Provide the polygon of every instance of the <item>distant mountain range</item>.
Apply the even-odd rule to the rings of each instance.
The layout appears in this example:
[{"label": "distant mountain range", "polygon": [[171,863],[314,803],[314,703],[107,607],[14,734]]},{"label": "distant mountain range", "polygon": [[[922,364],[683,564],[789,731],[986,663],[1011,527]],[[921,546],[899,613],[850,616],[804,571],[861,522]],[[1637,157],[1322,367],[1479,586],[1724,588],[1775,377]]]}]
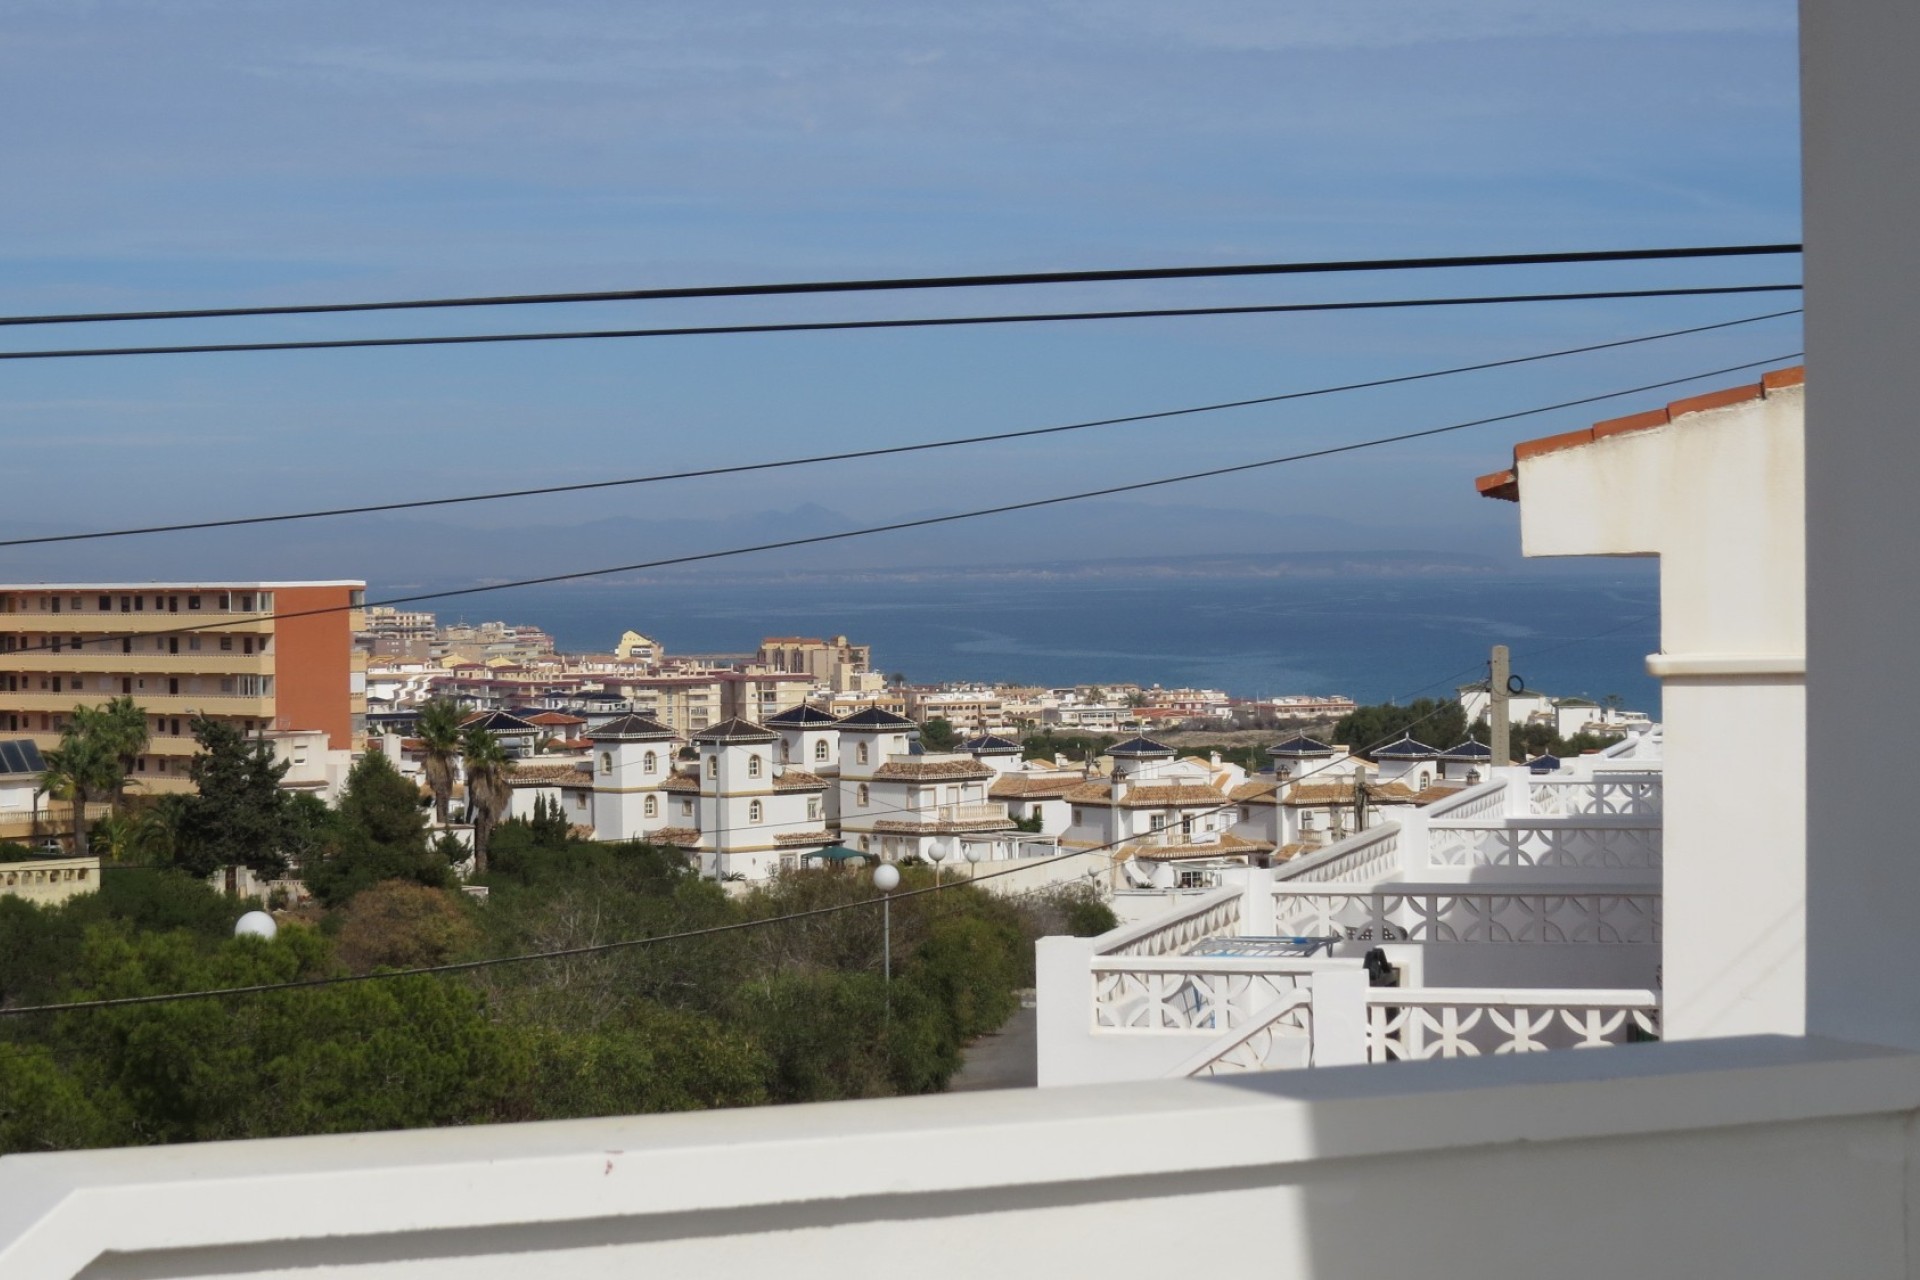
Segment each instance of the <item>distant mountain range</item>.
[{"label": "distant mountain range", "polygon": [[[1499,574],[1522,567],[1511,525],[1494,521],[1446,526],[1370,523],[1267,511],[1188,508],[1120,502],[1088,502],[964,520],[681,566],[623,569],[622,579],[698,576],[791,581],[813,575],[847,578],[1232,576]],[[691,519],[636,515],[566,524],[469,524],[402,517],[347,517],[155,536],[0,549],[0,579],[16,581],[295,578],[365,578],[382,592],[440,588],[640,565],[719,550],[842,534],[865,526],[942,517],[940,508],[896,517],[864,518],[808,501],[787,510],[733,512]],[[65,531],[12,526],[8,537]]]}]

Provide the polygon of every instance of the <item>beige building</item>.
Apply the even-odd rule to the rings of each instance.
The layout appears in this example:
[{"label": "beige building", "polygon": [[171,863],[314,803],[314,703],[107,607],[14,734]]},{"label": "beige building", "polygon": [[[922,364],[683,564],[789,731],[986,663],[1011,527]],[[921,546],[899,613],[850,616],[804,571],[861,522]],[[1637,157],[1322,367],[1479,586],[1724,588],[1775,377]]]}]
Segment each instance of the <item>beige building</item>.
[{"label": "beige building", "polygon": [[836,693],[877,690],[884,686],[884,677],[871,670],[871,646],[852,644],[845,635],[826,640],[806,637],[768,637],[763,639],[755,658],[756,665],[772,671],[807,675],[823,687]]},{"label": "beige building", "polygon": [[76,705],[97,706],[119,696],[130,696],[148,714],[149,746],[136,761],[132,781],[138,790],[160,792],[189,790],[187,762],[198,751],[190,728],[195,716],[206,715],[248,734],[318,729],[333,750],[348,750],[365,728],[365,656],[352,642],[362,629],[363,582],[189,582],[0,584],[0,733],[28,738],[42,750],[56,745]]}]

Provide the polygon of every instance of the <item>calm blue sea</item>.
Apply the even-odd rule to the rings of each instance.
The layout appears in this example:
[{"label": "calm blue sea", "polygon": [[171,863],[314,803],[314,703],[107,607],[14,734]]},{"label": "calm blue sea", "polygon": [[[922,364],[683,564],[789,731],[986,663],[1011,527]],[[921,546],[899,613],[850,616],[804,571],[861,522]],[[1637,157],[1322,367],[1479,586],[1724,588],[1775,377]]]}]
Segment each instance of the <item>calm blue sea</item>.
[{"label": "calm blue sea", "polygon": [[1513,668],[1532,689],[1597,698],[1617,692],[1634,708],[1658,714],[1658,684],[1645,674],[1644,656],[1657,647],[1657,582],[1650,565],[1626,564],[1619,574],[1548,577],[1178,579],[1131,583],[1103,580],[889,581],[557,587],[525,590],[466,605],[468,620],[497,617],[541,625],[568,651],[607,651],[629,627],[659,639],[670,653],[744,652],[769,634],[845,635],[873,646],[875,666],[919,681],[972,680],[1046,684],[1117,682],[1224,688],[1232,694],[1341,693],[1366,703],[1441,691],[1483,672],[1489,646],[1503,641],[1513,649]]}]

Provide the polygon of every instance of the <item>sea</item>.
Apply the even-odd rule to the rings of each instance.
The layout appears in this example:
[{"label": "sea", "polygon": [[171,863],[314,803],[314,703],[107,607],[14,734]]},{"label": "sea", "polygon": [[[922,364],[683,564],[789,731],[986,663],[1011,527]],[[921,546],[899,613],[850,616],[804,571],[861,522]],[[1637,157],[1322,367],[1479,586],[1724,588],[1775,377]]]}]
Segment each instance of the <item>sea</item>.
[{"label": "sea", "polygon": [[496,618],[544,627],[565,651],[608,652],[626,629],[648,634],[673,654],[752,653],[763,635],[845,636],[872,646],[874,667],[918,682],[1008,682],[1049,686],[1114,683],[1224,689],[1234,697],[1341,693],[1365,704],[1440,695],[1485,675],[1491,645],[1508,644],[1514,673],[1529,690],[1597,699],[1618,694],[1630,708],[1659,716],[1659,684],[1646,674],[1644,658],[1658,648],[1657,577],[1650,567],[1628,562],[1619,573],[1560,576],[1238,577],[1157,578],[1140,582],[1065,578],[693,581],[527,588],[440,612],[442,622]]}]

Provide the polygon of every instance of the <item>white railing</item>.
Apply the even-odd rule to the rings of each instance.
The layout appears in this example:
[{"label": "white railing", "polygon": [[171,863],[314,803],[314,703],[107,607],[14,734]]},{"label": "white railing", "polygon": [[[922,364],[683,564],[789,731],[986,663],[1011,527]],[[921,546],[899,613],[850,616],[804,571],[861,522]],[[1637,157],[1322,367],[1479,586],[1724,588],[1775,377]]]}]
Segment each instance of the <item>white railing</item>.
[{"label": "white railing", "polygon": [[1547,819],[1498,827],[1431,825],[1428,832],[1428,860],[1434,867],[1562,868],[1643,870],[1656,871],[1661,867],[1662,830],[1658,825],[1606,826]]},{"label": "white railing", "polygon": [[992,821],[1010,821],[1005,804],[995,803],[954,803],[940,806],[938,810],[938,820],[957,822]]},{"label": "white railing", "polygon": [[1400,868],[1401,828],[1398,823],[1388,823],[1372,831],[1349,838],[1327,848],[1303,855],[1275,870],[1278,876],[1291,883],[1359,882],[1377,879]]},{"label": "white railing", "polygon": [[1205,896],[1172,916],[1157,918],[1103,935],[1095,957],[1157,957],[1177,954],[1194,943],[1213,936],[1237,933],[1242,911],[1242,890],[1230,887]]},{"label": "white railing", "polygon": [[1395,884],[1378,889],[1341,892],[1283,883],[1274,885],[1274,933],[1282,935],[1338,936],[1358,942],[1468,942],[1554,944],[1657,944],[1660,940],[1661,897],[1655,891],[1569,886],[1548,891],[1516,893],[1509,888],[1479,888],[1472,886]]},{"label": "white railing", "polygon": [[1480,784],[1462,791],[1458,794],[1429,806],[1426,810],[1427,817],[1436,820],[1466,820],[1500,814],[1504,811],[1508,783],[1503,779]]},{"label": "white railing", "polygon": [[1368,991],[1367,1055],[1370,1062],[1406,1059],[1471,1057],[1568,1048],[1590,1048],[1660,1038],[1659,997],[1650,990],[1374,989]]},{"label": "white railing", "polygon": [[1268,959],[1165,957],[1095,957],[1090,966],[1093,989],[1093,1026],[1102,1031],[1141,1032],[1225,1031],[1248,1026],[1262,1010],[1311,986],[1311,967],[1301,964],[1284,965]]},{"label": "white railing", "polygon": [[1528,811],[1535,816],[1620,816],[1653,817],[1662,814],[1662,779],[1660,774],[1599,773],[1588,779],[1528,779]]},{"label": "white railing", "polygon": [[1223,1038],[1215,1041],[1166,1074],[1174,1078],[1197,1077],[1312,1066],[1313,1029],[1311,991],[1297,990],[1281,998]]}]

